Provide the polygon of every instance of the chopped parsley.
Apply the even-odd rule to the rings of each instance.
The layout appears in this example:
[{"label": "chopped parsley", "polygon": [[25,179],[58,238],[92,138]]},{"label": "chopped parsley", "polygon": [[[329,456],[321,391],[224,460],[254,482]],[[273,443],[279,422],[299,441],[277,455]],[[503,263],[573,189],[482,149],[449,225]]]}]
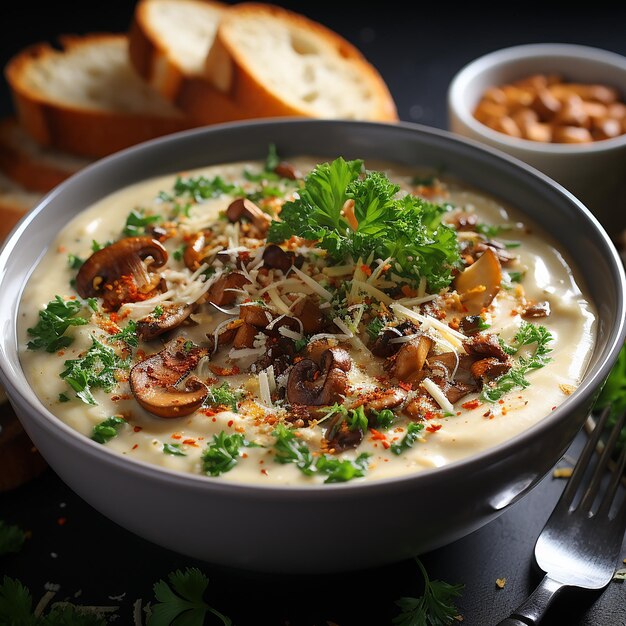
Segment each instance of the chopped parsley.
[{"label": "chopped parsley", "polygon": [[164,443],[163,448],[163,453],[175,456],[187,456],[187,455],[182,446],[182,444],[178,444]]},{"label": "chopped parsley", "polygon": [[161,216],[157,215],[146,215],[143,209],[132,210],[127,217],[123,232],[124,236],[128,237],[145,235],[147,227],[162,220]]},{"label": "chopped parsley", "polygon": [[91,405],[97,404],[92,394],[92,389],[100,388],[109,393],[117,384],[116,373],[120,370],[129,369],[129,362],[119,357],[110,347],[106,346],[92,336],[92,344],[88,351],[79,358],[65,361],[64,365],[66,369],[59,376],[75,391],[77,396],[84,402]]},{"label": "chopped parsley", "polygon": [[278,154],[276,146],[274,143],[270,143],[268,147],[268,153],[265,160],[264,167],[265,172],[273,172],[280,163],[281,159]]},{"label": "chopped parsley", "polygon": [[92,252],[97,252],[111,245],[112,245],[113,242],[109,241],[105,241],[107,242],[101,244],[95,240],[92,240],[92,244],[91,246]]},{"label": "chopped parsley", "polygon": [[525,271],[510,271],[512,272],[508,272],[510,281],[512,282],[521,283],[525,275]]},{"label": "chopped parsley", "polygon": [[118,333],[111,335],[110,338],[112,340],[117,340],[122,341],[128,345],[134,347],[138,347],[137,325],[135,321],[131,319],[126,326]]},{"label": "chopped parsley", "polygon": [[238,463],[241,447],[257,447],[257,444],[247,441],[240,433],[235,433],[228,435],[222,430],[218,435],[214,435],[211,443],[207,444],[207,448],[202,455],[202,467],[204,472],[212,476],[217,476],[231,470]]},{"label": "chopped parsley", "polygon": [[293,431],[279,423],[272,434],[276,439],[274,446],[275,454],[275,461],[282,464],[293,463],[304,475],[311,476],[317,473],[328,475],[324,483],[345,482],[357,477],[364,477],[369,464],[369,453],[363,453],[354,460],[346,459],[338,459],[329,455],[320,456],[314,461],[312,454],[306,443],[298,438]]},{"label": "chopped parsley", "polygon": [[173,256],[175,260],[180,261],[182,261],[185,253],[186,245],[184,244],[177,249],[173,252]]},{"label": "chopped parsley", "polygon": [[151,315],[157,318],[161,317],[164,313],[164,308],[160,305],[156,305]]},{"label": "chopped parsley", "polygon": [[69,402],[70,400],[70,398],[64,393],[59,393],[58,397],[58,401],[62,403]]},{"label": "chopped parsley", "polygon": [[177,177],[173,189],[175,195],[179,197],[186,196],[193,198],[197,202],[202,202],[205,200],[219,197],[224,194],[238,196],[244,196],[245,192],[240,186],[226,182],[222,177],[216,176],[212,179],[205,176],[196,176],[187,178]]},{"label": "chopped parsley", "polygon": [[507,224],[495,225],[483,223],[479,223],[475,225],[476,232],[484,235],[489,238],[491,238],[508,231],[512,230],[514,226],[511,224]]},{"label": "chopped parsley", "polygon": [[84,263],[84,259],[81,258],[71,253],[69,254],[68,255],[68,264],[71,269],[76,270],[80,269]]},{"label": "chopped parsley", "polygon": [[368,419],[364,411],[363,405],[359,405],[356,409],[350,410],[347,419],[347,423],[350,430],[354,430],[358,429],[365,433],[368,428]]},{"label": "chopped parsley", "polygon": [[374,317],[365,328],[371,340],[375,340],[380,334],[386,324],[386,320],[379,317]]},{"label": "chopped parsley", "polygon": [[[42,349],[48,352],[52,353],[70,345],[75,338],[65,335],[66,331],[72,326],[87,325],[88,319],[78,315],[85,307],[85,303],[78,300],[64,300],[57,295],[47,304],[45,309],[39,311],[39,322],[33,327],[26,330],[33,339],[27,343],[27,349],[34,350]],[[92,308],[96,301],[86,303]]]},{"label": "chopped parsley", "polygon": [[420,598],[404,597],[396,601],[396,605],[401,609],[401,613],[391,621],[395,626],[446,626],[454,623],[459,611],[454,603],[455,598],[459,597],[463,589],[463,585],[451,585],[443,581],[430,579],[421,561],[416,558],[416,562],[424,579],[424,593]]},{"label": "chopped parsley", "polygon": [[376,425],[384,429],[388,429],[392,424],[395,420],[396,416],[392,410],[388,409],[384,409],[381,411],[377,411],[373,409],[370,409],[370,412],[376,421]]},{"label": "chopped parsley", "polygon": [[221,621],[224,626],[232,626],[232,620],[207,604],[203,597],[209,582],[208,578],[198,568],[187,568],[183,571],[178,570],[168,575],[169,584],[161,579],[153,587],[156,600],[151,606],[151,613],[146,626],[169,626],[173,624],[192,626],[200,626],[205,623],[205,618],[208,612]]},{"label": "chopped parsley", "polygon": [[[267,241],[279,243],[295,235],[318,242],[335,262],[344,262],[348,259],[367,259],[372,253],[374,258],[393,259],[395,271],[410,283],[415,284],[425,277],[432,293],[449,285],[452,279],[452,269],[461,267],[455,230],[441,222],[446,207],[437,206],[413,195],[398,196],[399,188],[380,172],[366,172],[362,178],[363,162],[359,160],[349,161],[339,158],[331,163],[320,164],[306,177],[304,187],[299,190],[298,198],[284,204],[280,215],[281,221],[272,221]],[[355,231],[342,211],[346,200],[354,200],[354,215],[358,226]]]},{"label": "chopped parsley", "polygon": [[18,526],[6,524],[2,519],[0,521],[0,556],[11,553],[17,553],[21,550],[25,540],[25,533]]},{"label": "chopped parsley", "polygon": [[105,444],[113,438],[117,436],[119,428],[120,428],[127,423],[125,419],[119,416],[112,416],[97,424],[93,429],[91,439],[101,444]]},{"label": "chopped parsley", "polygon": [[242,392],[232,390],[230,386],[227,382],[223,382],[220,386],[214,386],[209,388],[209,393],[205,401],[205,405],[217,407],[225,407],[234,412],[238,412],[237,402],[243,397]]},{"label": "chopped parsley", "polygon": [[420,436],[424,427],[423,423],[414,422],[410,422],[407,427],[404,437],[397,443],[393,443],[390,448],[391,452],[396,455],[400,455],[404,452],[411,448]]},{"label": "chopped parsley", "polygon": [[532,371],[543,367],[552,360],[549,354],[552,350],[548,345],[553,338],[550,332],[543,326],[537,326],[524,321],[509,346],[501,342],[502,349],[509,355],[516,355],[522,347],[536,344],[534,351],[528,356],[522,356],[518,358],[516,364],[507,372],[491,383],[485,385],[480,395],[481,400],[492,403],[497,401],[509,391],[515,388],[523,389],[531,385],[525,376]]}]

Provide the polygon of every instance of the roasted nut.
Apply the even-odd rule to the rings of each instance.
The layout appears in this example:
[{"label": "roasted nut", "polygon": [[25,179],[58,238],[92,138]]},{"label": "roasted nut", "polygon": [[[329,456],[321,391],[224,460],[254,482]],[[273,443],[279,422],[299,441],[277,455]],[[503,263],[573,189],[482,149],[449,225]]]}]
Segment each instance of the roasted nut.
[{"label": "roasted nut", "polygon": [[573,126],[558,126],[554,129],[553,136],[553,141],[557,143],[586,143],[594,141],[588,129]]},{"label": "roasted nut", "polygon": [[596,120],[592,129],[592,137],[596,140],[602,140],[616,137],[622,134],[621,123],[616,119],[607,118],[600,120]]},{"label": "roasted nut", "polygon": [[539,116],[542,121],[549,121],[562,109],[562,104],[548,89],[544,89],[537,92],[530,106]]}]

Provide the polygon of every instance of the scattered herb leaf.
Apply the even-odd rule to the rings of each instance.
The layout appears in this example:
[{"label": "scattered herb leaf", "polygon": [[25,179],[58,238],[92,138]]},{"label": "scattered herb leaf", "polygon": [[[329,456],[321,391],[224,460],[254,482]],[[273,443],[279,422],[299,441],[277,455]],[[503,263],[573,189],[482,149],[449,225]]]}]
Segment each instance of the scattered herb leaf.
[{"label": "scattered herb leaf", "polygon": [[111,335],[110,338],[112,340],[117,340],[125,342],[128,345],[134,347],[138,347],[137,325],[135,321],[131,319],[126,326],[118,333]]},{"label": "scattered herb leaf", "polygon": [[132,210],[127,217],[123,232],[124,236],[128,237],[145,235],[147,227],[162,220],[161,215],[146,215],[143,209],[138,210]]},{"label": "scattered herb leaf", "polygon": [[201,202],[208,199],[219,197],[224,194],[239,196],[244,196],[245,192],[240,186],[228,183],[221,177],[217,176],[212,179],[202,176],[196,176],[187,178],[177,177],[173,189],[176,196],[190,196],[197,202]]},{"label": "scattered herb leaf", "polygon": [[272,434],[276,439],[274,446],[275,452],[275,461],[281,464],[294,463],[302,473],[308,476],[314,474],[313,458],[309,449],[306,443],[298,438],[290,429],[279,423]]},{"label": "scattered herb leaf", "polygon": [[400,455],[407,450],[411,448],[420,435],[424,427],[423,423],[414,422],[410,422],[407,427],[405,435],[400,442],[391,444],[390,450],[396,455]]},{"label": "scattered herb leaf", "polygon": [[182,444],[178,444],[164,443],[163,448],[163,453],[175,456],[188,456],[182,447]]},{"label": "scattered herb leaf", "polygon": [[514,226],[511,224],[507,224],[495,225],[483,223],[478,223],[475,228],[477,232],[484,235],[489,238],[494,237],[504,232],[512,230]]},{"label": "scattered herb leaf", "polygon": [[218,435],[214,435],[212,442],[208,444],[202,456],[203,471],[212,476],[217,476],[231,470],[237,463],[240,458],[240,447],[257,447],[257,444],[247,441],[240,433],[235,433],[228,435],[222,430]]},{"label": "scattered herb leaf", "polygon": [[[626,344],[621,349],[617,360],[610,372],[604,385],[594,405],[594,410],[599,411],[610,406],[610,415],[607,421],[607,429],[613,428],[618,418],[626,409]],[[626,445],[626,427],[621,431],[618,447],[620,449]]]},{"label": "scattered herb leaf", "polygon": [[525,275],[525,271],[510,271],[512,272],[508,272],[510,281],[512,282],[521,283]]},{"label": "scattered herb leaf", "polygon": [[343,460],[326,455],[319,457],[316,463],[316,470],[322,473],[329,475],[324,482],[329,483],[346,482],[358,477],[363,477],[368,469],[370,453],[362,453],[354,460],[347,459]]},{"label": "scattered herb leaf", "polygon": [[1,520],[0,521],[0,556],[9,553],[18,553],[21,549],[25,540],[25,533],[17,526],[8,524]]},{"label": "scattered herb leaf", "polygon": [[97,424],[93,429],[91,439],[101,444],[105,444],[113,438],[117,436],[119,428],[127,423],[125,419],[119,416],[112,416]]},{"label": "scattered herb leaf", "polygon": [[392,424],[395,420],[396,416],[394,412],[389,409],[384,409],[380,412],[370,408],[370,412],[376,421],[376,425],[384,429],[388,429]]},{"label": "scattered herb leaf", "polygon": [[84,263],[84,259],[81,258],[71,253],[69,254],[68,255],[68,264],[71,269],[76,270],[80,269]]},{"label": "scattered herb leaf", "polygon": [[204,405],[218,407],[226,407],[234,412],[238,412],[237,404],[243,394],[237,391],[233,391],[227,382],[223,382],[220,386],[214,386],[208,389],[210,390]]}]

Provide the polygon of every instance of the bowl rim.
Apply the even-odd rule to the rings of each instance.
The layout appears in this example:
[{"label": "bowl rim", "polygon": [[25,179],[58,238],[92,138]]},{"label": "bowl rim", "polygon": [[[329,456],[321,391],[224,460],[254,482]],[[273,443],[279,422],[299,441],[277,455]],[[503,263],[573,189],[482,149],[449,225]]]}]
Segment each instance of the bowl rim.
[{"label": "bowl rim", "polygon": [[[20,374],[27,380],[23,371],[17,347],[17,325],[14,319],[9,333],[3,333],[0,339],[0,382],[5,386],[9,399],[18,396],[20,408],[27,404],[30,419],[34,417],[40,427],[55,435],[64,435],[68,444],[110,466],[117,466],[123,471],[190,489],[238,493],[264,500],[269,494],[276,498],[336,499],[348,494],[371,493],[407,490],[411,484],[426,480],[447,480],[447,476],[479,468],[487,458],[496,464],[560,421],[565,420],[573,404],[588,401],[609,372],[626,337],[626,275],[617,251],[608,235],[597,219],[575,196],[549,177],[518,159],[489,146],[444,130],[408,122],[389,124],[379,122],[279,118],[232,122],[188,130],[154,139],[118,152],[87,166],[47,194],[18,224],[8,236],[0,250],[0,285],[4,275],[4,265],[26,229],[51,201],[96,171],[119,159],[136,158],[154,146],[183,144],[188,138],[255,126],[271,127],[277,125],[330,125],[379,128],[385,132],[417,132],[439,141],[463,144],[473,152],[486,153],[520,169],[566,197],[597,231],[616,270],[619,282],[617,306],[621,315],[619,323],[608,331],[614,339],[604,347],[605,358],[594,366],[598,369],[592,377],[587,370],[578,389],[552,412],[518,435],[480,452],[439,467],[424,469],[414,473],[367,481],[334,484],[282,485],[239,482],[179,471],[125,456],[93,441],[69,426],[44,406],[30,386],[26,395],[15,389],[12,382],[14,373],[2,358],[6,344],[13,344],[18,355]],[[41,260],[41,255],[26,271],[27,279],[22,281],[20,288],[20,300],[32,271]],[[59,229],[52,233],[51,239],[58,233]]]},{"label": "bowl rim", "polygon": [[553,58],[573,61],[582,59],[604,65],[624,74],[626,79],[626,57],[611,51],[584,45],[560,43],[534,43],[509,47],[493,51],[475,59],[464,66],[457,72],[450,83],[447,94],[448,108],[468,127],[478,136],[482,136],[497,144],[525,152],[549,155],[559,155],[574,158],[579,155],[610,152],[626,146],[626,133],[610,139],[581,144],[569,144],[538,142],[526,139],[512,137],[492,129],[478,121],[473,115],[464,94],[471,82],[484,73],[498,67],[504,67],[514,62],[526,59],[542,59]]}]

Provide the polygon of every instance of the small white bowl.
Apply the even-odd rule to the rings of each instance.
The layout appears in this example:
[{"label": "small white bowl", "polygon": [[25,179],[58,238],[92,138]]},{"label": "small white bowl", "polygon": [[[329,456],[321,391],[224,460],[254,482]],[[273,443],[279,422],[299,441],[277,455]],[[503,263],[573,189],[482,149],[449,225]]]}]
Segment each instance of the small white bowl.
[{"label": "small white bowl", "polygon": [[626,228],[626,135],[586,144],[564,144],[539,142],[515,138],[491,129],[474,118],[473,111],[487,88],[505,84],[536,74],[558,74],[569,82],[604,84],[620,90],[622,102],[626,99],[626,57],[600,49],[577,45],[561,44],[531,44],[502,49],[478,58],[460,70],[451,83],[448,92],[448,113],[450,130],[464,136],[477,140],[508,153],[537,168],[561,184],[585,203],[596,215],[611,234]]}]

